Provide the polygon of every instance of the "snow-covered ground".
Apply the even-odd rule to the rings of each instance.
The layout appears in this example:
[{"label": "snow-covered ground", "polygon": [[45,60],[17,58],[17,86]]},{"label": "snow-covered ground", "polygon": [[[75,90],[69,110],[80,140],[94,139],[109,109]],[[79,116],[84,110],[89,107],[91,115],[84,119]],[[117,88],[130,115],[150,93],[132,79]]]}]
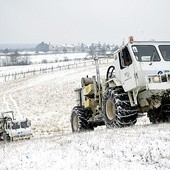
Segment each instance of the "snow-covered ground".
[{"label": "snow-covered ground", "polygon": [[[92,132],[80,133],[72,134],[70,124],[70,115],[72,108],[76,105],[74,89],[80,86],[81,77],[90,76],[95,75],[95,66],[88,66],[79,68],[59,71],[28,77],[0,84],[0,111],[14,110],[16,119],[26,117],[32,120],[33,137],[29,140],[17,141],[9,143],[0,142],[0,169],[6,170],[7,169],[71,169],[75,170],[80,169],[105,170],[116,169],[170,169],[170,123],[151,125],[146,117],[139,118],[137,123],[134,127],[122,128],[106,129],[105,126],[97,128]],[[101,65],[100,70],[103,78],[106,73],[108,65]]]}]

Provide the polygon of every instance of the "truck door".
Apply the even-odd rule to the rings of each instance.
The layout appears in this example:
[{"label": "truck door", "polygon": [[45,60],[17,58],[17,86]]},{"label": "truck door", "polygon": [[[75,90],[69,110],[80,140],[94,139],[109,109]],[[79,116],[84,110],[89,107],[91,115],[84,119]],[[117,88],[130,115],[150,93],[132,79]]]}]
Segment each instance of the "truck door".
[{"label": "truck door", "polygon": [[131,90],[136,87],[136,83],[135,74],[134,65],[132,61],[132,59],[130,55],[129,51],[127,47],[126,47],[119,52],[120,69],[121,81],[123,85],[124,90],[127,91]]}]

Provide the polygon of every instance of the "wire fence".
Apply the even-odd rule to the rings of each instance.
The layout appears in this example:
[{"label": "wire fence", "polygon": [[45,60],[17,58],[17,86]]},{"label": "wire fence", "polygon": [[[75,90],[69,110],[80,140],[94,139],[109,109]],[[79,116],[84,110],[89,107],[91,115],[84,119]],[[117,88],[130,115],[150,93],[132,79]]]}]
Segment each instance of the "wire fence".
[{"label": "wire fence", "polygon": [[[69,64],[69,61],[67,65],[50,66],[46,67],[42,67],[38,69],[32,69],[25,71],[17,71],[12,73],[2,74],[0,76],[0,82],[4,82],[14,80],[21,78],[24,78],[30,76],[37,75],[41,74],[46,73],[57,71],[65,70],[70,69],[81,67],[83,67],[95,65],[95,61],[93,60],[87,60],[85,61],[80,61],[76,63]],[[103,64],[107,64],[111,62],[113,60],[109,59],[102,59],[104,60],[99,60],[99,65]]]}]

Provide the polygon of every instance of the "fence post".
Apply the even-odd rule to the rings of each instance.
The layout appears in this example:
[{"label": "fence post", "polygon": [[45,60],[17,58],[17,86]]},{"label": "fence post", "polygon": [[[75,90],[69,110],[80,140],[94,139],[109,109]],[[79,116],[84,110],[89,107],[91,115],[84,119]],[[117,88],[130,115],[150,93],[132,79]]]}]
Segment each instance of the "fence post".
[{"label": "fence post", "polygon": [[[72,64],[66,64],[66,63],[62,65],[59,65],[54,67],[54,66],[43,68],[41,68],[41,67],[36,70],[35,68],[30,70],[29,72],[29,70],[25,71],[10,73],[2,75],[0,75],[0,76],[4,78],[3,80],[6,82],[7,81],[11,79],[12,80],[16,80],[18,78],[22,77],[24,78],[28,76],[38,74],[45,73],[49,73],[51,70],[51,72],[56,71],[53,69],[61,70],[59,71],[73,68],[76,68],[86,66],[95,65],[95,61],[93,60],[86,61],[80,60],[79,60],[77,61]],[[110,62],[111,61],[107,58],[108,59],[100,60],[99,59],[99,64],[105,64]]]}]

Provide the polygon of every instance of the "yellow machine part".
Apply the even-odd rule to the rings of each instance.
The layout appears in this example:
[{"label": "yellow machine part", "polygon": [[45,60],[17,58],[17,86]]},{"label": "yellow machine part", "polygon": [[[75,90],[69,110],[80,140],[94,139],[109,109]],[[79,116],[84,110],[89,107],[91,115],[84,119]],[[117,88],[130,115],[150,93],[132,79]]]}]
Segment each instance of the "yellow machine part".
[{"label": "yellow machine part", "polygon": [[84,106],[85,108],[89,108],[90,106],[90,108],[93,107],[95,102],[94,103],[94,99],[86,99],[84,102]]},{"label": "yellow machine part", "polygon": [[84,87],[84,95],[86,95],[86,96],[94,94],[94,85],[92,84],[90,84]]}]

